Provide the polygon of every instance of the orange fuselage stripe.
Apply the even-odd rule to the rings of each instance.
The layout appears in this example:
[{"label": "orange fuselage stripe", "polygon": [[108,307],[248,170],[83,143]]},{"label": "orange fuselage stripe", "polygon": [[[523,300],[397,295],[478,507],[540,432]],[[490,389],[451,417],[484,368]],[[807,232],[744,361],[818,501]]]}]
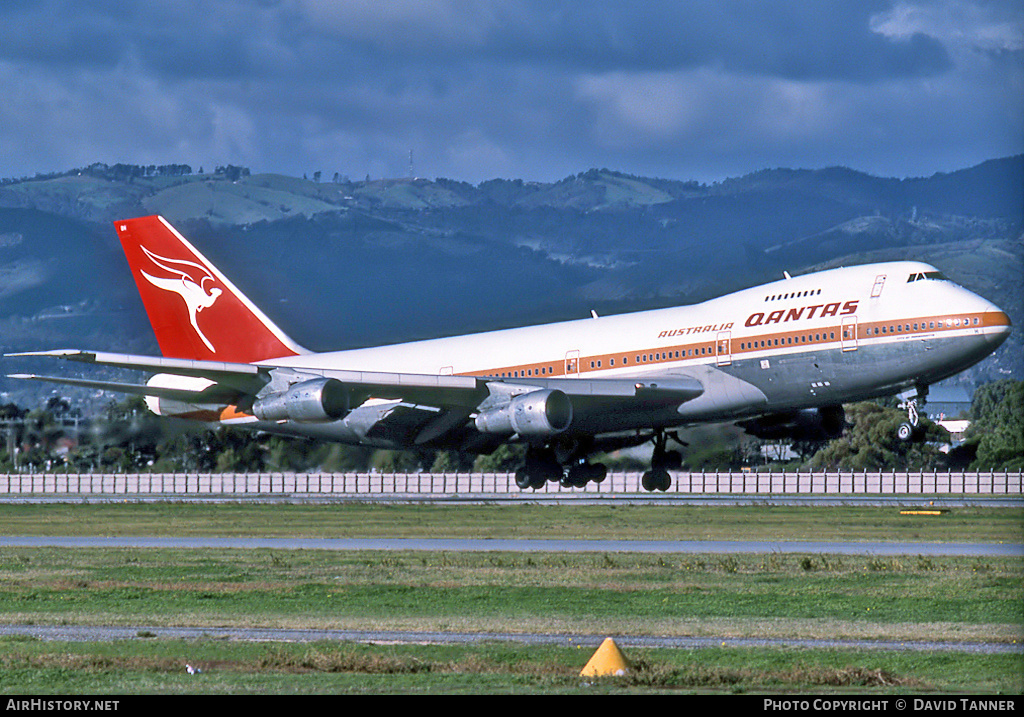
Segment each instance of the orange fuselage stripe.
[{"label": "orange fuselage stripe", "polygon": [[460,375],[507,378],[544,378],[570,376],[590,372],[688,360],[715,359],[778,349],[819,347],[829,344],[838,343],[914,336],[922,338],[938,333],[975,328],[979,329],[1011,325],[1006,313],[987,311],[981,313],[951,314],[895,320],[856,323],[857,336],[843,335],[853,324],[834,324],[816,329],[737,336],[731,332],[720,354],[716,350],[719,342],[717,336],[698,342],[595,355],[564,357],[549,361],[468,372]]}]

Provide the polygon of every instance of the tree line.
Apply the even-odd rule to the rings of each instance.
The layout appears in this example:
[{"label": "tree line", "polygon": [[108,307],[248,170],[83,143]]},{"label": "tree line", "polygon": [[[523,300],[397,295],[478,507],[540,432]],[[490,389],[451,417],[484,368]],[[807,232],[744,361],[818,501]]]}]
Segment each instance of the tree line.
[{"label": "tree line", "polygon": [[[131,182],[136,179],[145,179],[159,177],[181,177],[196,174],[190,164],[139,165],[124,163],[109,164],[98,162],[85,167],[50,173],[38,173],[32,178],[3,178],[0,183],[7,184],[35,180],[47,180],[61,177],[85,175],[110,181]],[[214,176],[222,176],[232,181],[250,176],[251,171],[248,167],[231,165],[215,166]],[[204,175],[204,169],[200,166],[198,173]]]},{"label": "tree line", "polygon": [[[371,472],[511,472],[522,463],[524,447],[505,444],[491,455],[477,456],[452,451],[422,450],[386,450],[263,434],[235,427],[211,426],[153,416],[139,396],[109,403],[102,414],[84,418],[65,398],[51,397],[44,406],[30,410],[11,404],[0,406],[0,430],[4,431],[0,452],[0,472],[275,472],[282,471]],[[939,449],[950,442],[946,430],[924,417],[924,441],[903,444],[896,437],[896,427],[905,420],[905,412],[885,403],[861,402],[846,406],[847,427],[843,435],[828,442],[793,444],[800,457],[786,461],[763,449],[763,441],[739,440],[710,433],[702,440],[680,448],[684,470],[737,470],[754,466],[793,471],[960,470],[1024,470],[1024,382],[1008,379],[983,385],[975,392],[969,414],[971,422],[963,443],[946,451]],[[628,455],[596,457],[612,470],[645,470],[644,460]]]}]

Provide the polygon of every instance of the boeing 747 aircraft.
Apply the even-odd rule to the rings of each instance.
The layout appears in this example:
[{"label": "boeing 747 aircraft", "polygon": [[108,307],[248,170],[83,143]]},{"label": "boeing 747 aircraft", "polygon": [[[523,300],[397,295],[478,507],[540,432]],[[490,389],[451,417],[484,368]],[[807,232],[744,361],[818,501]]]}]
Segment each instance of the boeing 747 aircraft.
[{"label": "boeing 747 aircraft", "polygon": [[55,357],[91,364],[156,372],[144,385],[33,375],[15,376],[142,395],[155,413],[297,436],[387,448],[419,447],[489,453],[508,440],[527,444],[526,458],[515,479],[521,488],[537,488],[552,480],[571,487],[605,479],[605,466],[588,461],[596,453],[653,442],[652,467],[641,480],[647,490],[666,490],[681,457],[665,447],[674,430],[703,422],[733,422],[758,437],[826,438],[841,435],[845,421],[842,403],[884,396],[903,395],[908,415],[899,437],[911,441],[917,424],[917,407],[929,385],[962,371],[992,353],[1012,331],[1008,316],[1000,308],[949,280],[934,267],[918,262],[893,262],[834,269],[780,280],[693,305],[378,347],[323,353],[310,352],[288,337],[161,216],[116,221],[115,225],[163,355],[154,357],[69,349],[13,355]]}]

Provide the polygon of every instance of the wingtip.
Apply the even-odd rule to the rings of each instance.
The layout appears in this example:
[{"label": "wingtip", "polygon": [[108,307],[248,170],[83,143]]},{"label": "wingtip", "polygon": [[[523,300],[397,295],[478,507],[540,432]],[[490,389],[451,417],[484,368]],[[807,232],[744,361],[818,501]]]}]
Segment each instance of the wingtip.
[{"label": "wingtip", "polygon": [[8,353],[3,354],[4,358],[23,357],[65,357],[84,354],[85,352],[79,349],[56,349],[54,350],[24,352]]}]

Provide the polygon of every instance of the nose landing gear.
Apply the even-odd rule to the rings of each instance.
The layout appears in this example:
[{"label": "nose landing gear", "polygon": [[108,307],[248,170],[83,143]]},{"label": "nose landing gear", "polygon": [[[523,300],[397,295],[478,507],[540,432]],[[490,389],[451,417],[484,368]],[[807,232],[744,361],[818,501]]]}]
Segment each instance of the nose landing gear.
[{"label": "nose landing gear", "polygon": [[903,443],[920,440],[923,436],[923,431],[920,426],[919,404],[924,405],[928,391],[927,386],[918,386],[914,391],[899,395],[903,400],[898,407],[907,410],[909,419],[897,428],[897,438]]}]

